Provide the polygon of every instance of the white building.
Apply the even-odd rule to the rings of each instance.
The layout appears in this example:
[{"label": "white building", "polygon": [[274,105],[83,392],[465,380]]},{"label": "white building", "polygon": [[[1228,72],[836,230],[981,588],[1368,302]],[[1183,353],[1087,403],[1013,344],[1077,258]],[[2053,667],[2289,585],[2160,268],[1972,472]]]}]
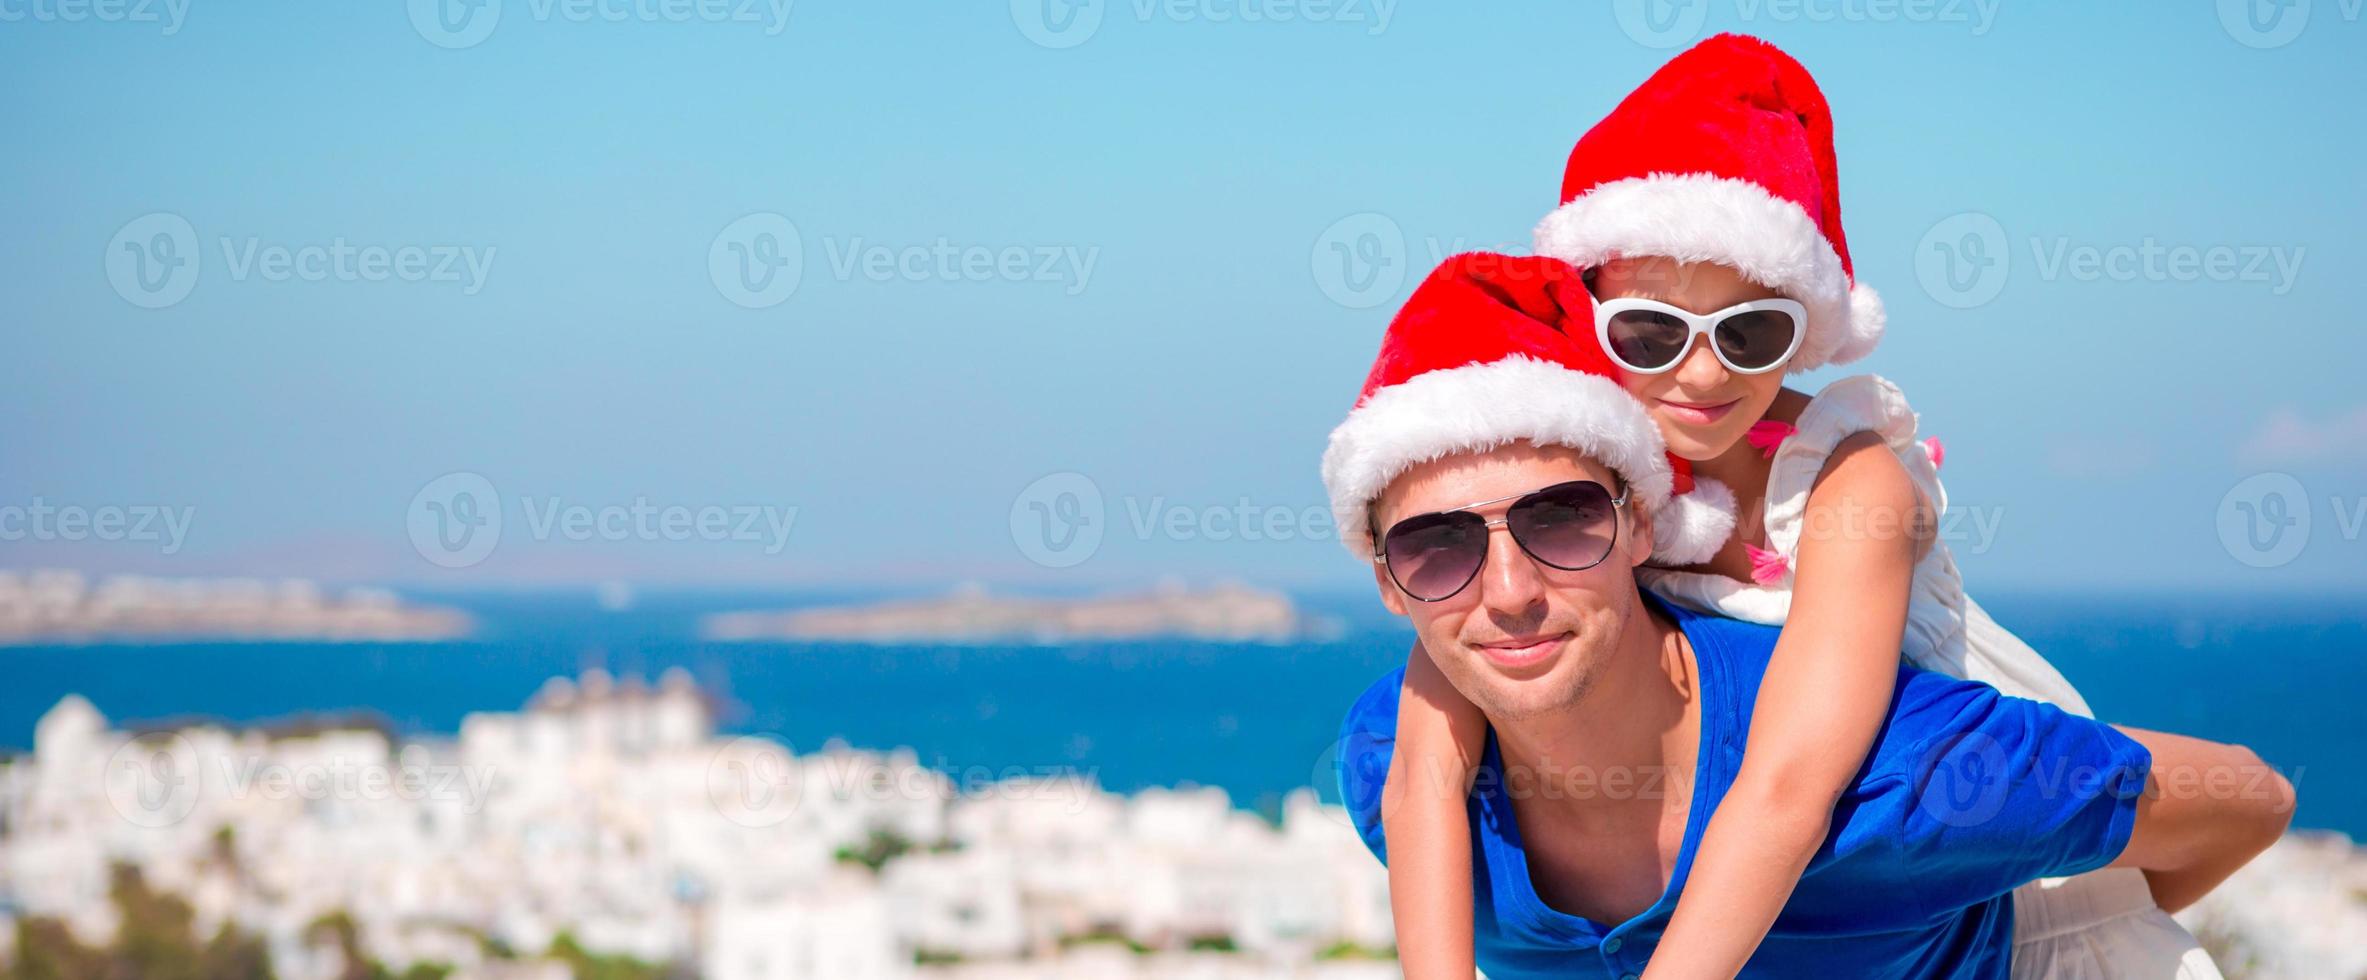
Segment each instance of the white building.
[{"label": "white building", "polygon": [[[282,978],[334,977],[345,965],[323,917],[345,916],[363,953],[399,972],[414,964],[449,964],[459,976],[515,980],[550,975],[541,954],[562,936],[595,953],[686,965],[726,980],[889,980],[1015,967],[1021,976],[1086,975],[1116,953],[1133,976],[1348,976],[1355,963],[1315,963],[1314,951],[1341,941],[1384,950],[1390,943],[1385,871],[1364,852],[1340,812],[1294,795],[1278,830],[1211,790],[1115,796],[1077,778],[1021,778],[962,788],[902,750],[882,754],[833,744],[802,756],[766,739],[718,736],[700,692],[677,670],[653,686],[596,672],[547,683],[522,712],[469,714],[454,737],[392,744],[375,731],[272,733],[203,727],[140,735],[114,730],[90,703],[69,695],[38,722],[32,754],[0,767],[0,927],[14,915],[58,918],[85,944],[106,945],[116,930],[110,866],[135,864],[152,887],[184,897],[205,936],[227,923],[262,938]],[[1084,935],[1115,936],[1158,950],[1213,936],[1238,944],[1242,954],[1138,955],[1119,943],[1074,943]],[[906,847],[876,873],[842,854],[873,859]]]}]

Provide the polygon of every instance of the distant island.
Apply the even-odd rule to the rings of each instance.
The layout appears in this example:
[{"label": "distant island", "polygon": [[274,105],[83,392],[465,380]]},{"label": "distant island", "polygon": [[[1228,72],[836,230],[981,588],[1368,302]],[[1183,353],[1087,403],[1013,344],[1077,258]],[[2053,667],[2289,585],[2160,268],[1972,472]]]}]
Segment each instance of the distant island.
[{"label": "distant island", "polygon": [[713,641],[815,641],[887,644],[1028,642],[1055,643],[1171,637],[1238,642],[1283,642],[1304,636],[1307,625],[1288,597],[1231,583],[1197,590],[1167,583],[1150,592],[1075,599],[1028,598],[990,595],[981,586],[967,585],[944,598],[887,602],[868,605],[722,613],[701,620],[701,637]]},{"label": "distant island", "polygon": [[79,572],[37,569],[29,572],[0,571],[0,645],[111,642],[163,643],[199,640],[270,641],[436,641],[466,636],[474,627],[471,617],[456,610],[408,605],[388,590],[355,587],[333,595],[312,581],[300,579],[109,577],[92,586]]}]

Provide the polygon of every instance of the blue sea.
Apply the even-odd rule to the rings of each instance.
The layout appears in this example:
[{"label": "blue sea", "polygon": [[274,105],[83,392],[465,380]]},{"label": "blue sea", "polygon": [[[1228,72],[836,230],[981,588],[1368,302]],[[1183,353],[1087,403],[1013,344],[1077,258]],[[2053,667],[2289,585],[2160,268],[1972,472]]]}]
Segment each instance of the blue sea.
[{"label": "blue sea", "polygon": [[[1273,813],[1288,790],[1314,784],[1330,799],[1328,755],[1343,710],[1368,683],[1403,660],[1411,634],[1376,609],[1369,595],[1299,597],[1302,607],[1343,627],[1323,640],[1277,645],[1161,640],[1057,646],[889,647],[836,644],[711,644],[696,639],[697,617],[708,612],[834,602],[870,597],[703,592],[642,595],[628,611],[605,610],[590,591],[414,597],[469,609],[482,628],[470,641],[425,644],[214,643],[0,648],[0,751],[29,749],[36,719],[69,692],[85,695],[118,726],[208,718],[245,724],[282,722],[320,713],[367,713],[406,733],[452,733],[467,712],[518,709],[546,679],[595,667],[653,678],[668,667],[686,667],[722,704],[725,731],[774,734],[802,753],[835,739],[863,748],[911,747],[923,762],[967,779],[983,773],[1064,771],[1087,774],[1112,791],[1187,785],[1223,786],[1238,806]],[[2294,825],[2367,836],[2367,605],[2356,599],[1983,596],[1990,613],[2052,659],[2107,720],[2249,745],[2296,783],[2302,803]]]}]

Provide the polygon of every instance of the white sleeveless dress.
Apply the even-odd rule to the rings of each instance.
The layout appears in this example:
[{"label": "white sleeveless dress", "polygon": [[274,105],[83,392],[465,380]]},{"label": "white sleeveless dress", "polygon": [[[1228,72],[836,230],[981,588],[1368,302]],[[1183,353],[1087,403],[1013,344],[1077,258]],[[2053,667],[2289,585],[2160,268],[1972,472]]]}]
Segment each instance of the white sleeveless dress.
[{"label": "white sleeveless dress", "polygon": [[[1797,431],[1780,443],[1772,459],[1765,507],[1766,545],[1787,563],[1782,580],[1764,587],[1713,574],[1645,568],[1641,580],[1657,594],[1696,610],[1777,626],[1788,618],[1792,573],[1810,489],[1836,445],[1857,432],[1873,431],[1884,437],[1935,514],[1945,512],[1946,498],[1935,461],[1917,437],[1917,418],[1896,386],[1876,375],[1861,375],[1834,381],[1817,394],[1798,419]],[[2015,935],[2011,975],[2018,980],[2220,980],[2221,974],[2195,937],[2154,903],[2141,871],[2111,867],[2072,877],[2040,879],[2015,889]],[[2043,657],[1995,622],[1966,595],[1959,572],[1943,540],[1915,565],[1904,643],[1904,658],[1914,666],[1991,685],[2003,693],[2048,702],[2082,717],[2094,717],[2082,696]]]}]

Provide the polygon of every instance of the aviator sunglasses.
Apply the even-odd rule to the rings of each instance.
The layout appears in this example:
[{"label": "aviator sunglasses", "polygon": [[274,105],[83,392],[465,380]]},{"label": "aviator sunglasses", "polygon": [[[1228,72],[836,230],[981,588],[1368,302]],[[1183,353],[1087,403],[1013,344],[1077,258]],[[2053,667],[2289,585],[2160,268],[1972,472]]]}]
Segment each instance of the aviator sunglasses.
[{"label": "aviator sunglasses", "polygon": [[[1384,566],[1394,583],[1407,595],[1422,602],[1439,602],[1462,591],[1485,563],[1492,527],[1505,526],[1516,544],[1533,559],[1557,569],[1575,571],[1593,567],[1607,558],[1617,538],[1616,511],[1628,501],[1625,490],[1616,498],[1599,482],[1580,480],[1553,485],[1532,492],[1470,503],[1453,509],[1416,515],[1394,523],[1381,538],[1373,561]],[[1513,499],[1502,518],[1490,522],[1472,509]]]}]

